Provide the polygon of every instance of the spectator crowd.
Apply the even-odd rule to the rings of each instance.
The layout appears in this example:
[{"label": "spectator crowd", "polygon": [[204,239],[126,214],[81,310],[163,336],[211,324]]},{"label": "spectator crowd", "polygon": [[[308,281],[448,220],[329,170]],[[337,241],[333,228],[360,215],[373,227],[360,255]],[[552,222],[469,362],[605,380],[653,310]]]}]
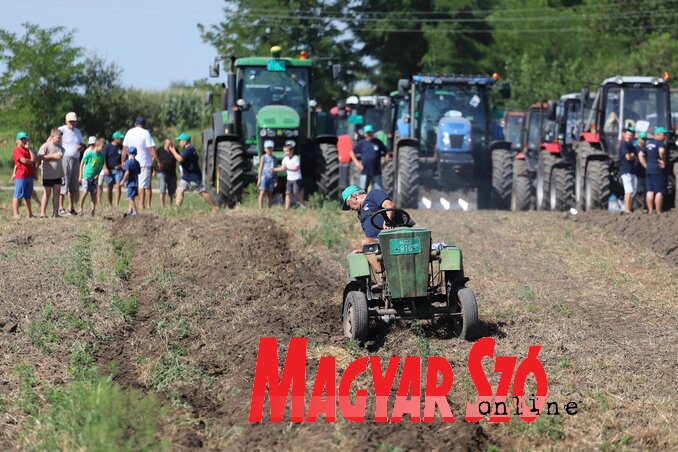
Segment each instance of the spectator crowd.
[{"label": "spectator crowd", "polygon": [[[165,139],[162,148],[157,149],[143,117],[137,117],[134,126],[124,134],[119,131],[113,133],[108,143],[103,137],[90,136],[86,144],[80,131],[76,126],[78,118],[75,112],[66,114],[64,126],[52,129],[44,144],[40,145],[37,152],[31,145],[29,135],[21,130],[16,135],[16,147],[13,152],[14,168],[13,176],[15,185],[12,205],[14,218],[20,218],[20,207],[23,202],[27,217],[33,217],[32,200],[40,207],[40,217],[47,217],[51,197],[51,208],[48,216],[56,217],[84,215],[85,202],[89,196],[90,215],[94,216],[104,196],[109,208],[119,207],[122,187],[126,187],[128,203],[125,215],[136,216],[139,210],[150,209],[153,193],[151,183],[154,173],[157,177],[161,203],[164,208],[168,197],[170,204],[181,206],[186,191],[196,191],[214,211],[217,207],[204,185],[197,151],[191,143],[191,136],[183,132],[175,138],[178,150],[171,139]],[[34,189],[39,170],[42,174],[43,195],[40,199]],[[177,168],[181,176],[178,181]]]}]

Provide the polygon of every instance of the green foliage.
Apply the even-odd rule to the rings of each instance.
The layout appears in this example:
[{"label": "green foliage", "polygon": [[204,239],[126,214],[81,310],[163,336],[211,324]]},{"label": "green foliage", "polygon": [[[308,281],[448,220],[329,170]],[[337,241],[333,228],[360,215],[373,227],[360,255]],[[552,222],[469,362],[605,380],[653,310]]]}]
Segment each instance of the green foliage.
[{"label": "green foliage", "polygon": [[114,271],[117,277],[126,281],[129,277],[129,270],[131,263],[132,253],[131,244],[120,237],[114,237],[111,242],[114,252],[116,256],[116,260],[114,266]]},{"label": "green foliage", "polygon": [[37,383],[34,374],[34,370],[32,365],[26,363],[22,363],[16,367],[15,371],[18,379],[20,388],[19,393],[19,399],[18,403],[23,412],[28,415],[35,414],[38,410],[38,396],[34,388]]},{"label": "green foliage", "polygon": [[138,296],[135,294],[127,298],[122,298],[116,294],[111,298],[110,312],[120,318],[125,322],[129,322],[134,317],[138,311]]},{"label": "green foliage", "polygon": [[122,451],[167,449],[168,443],[159,443],[156,438],[157,428],[157,421],[165,412],[154,395],[145,395],[137,390],[125,391],[108,376],[74,381],[64,387],[50,392],[47,396],[51,406],[49,411],[42,413],[30,422],[24,435],[25,446],[37,450],[120,450]]},{"label": "green foliage", "polygon": [[334,201],[319,201],[318,198],[312,198],[308,205],[321,209],[321,223],[310,228],[301,230],[301,235],[304,241],[307,246],[318,244],[323,245],[333,252],[338,253],[345,251],[349,247],[346,238],[352,230],[352,219],[346,218],[341,215],[341,210],[338,203]]}]

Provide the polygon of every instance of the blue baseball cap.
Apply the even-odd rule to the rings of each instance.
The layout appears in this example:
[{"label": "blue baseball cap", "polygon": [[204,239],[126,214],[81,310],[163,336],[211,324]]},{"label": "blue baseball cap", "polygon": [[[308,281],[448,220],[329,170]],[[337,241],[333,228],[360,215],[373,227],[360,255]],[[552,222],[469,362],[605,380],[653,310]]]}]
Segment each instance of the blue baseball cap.
[{"label": "blue baseball cap", "polygon": [[29,137],[27,133],[23,131],[21,131],[17,133],[16,138],[17,140],[24,139],[28,139]]},{"label": "blue baseball cap", "polygon": [[364,126],[363,131],[365,133],[372,133],[374,132],[374,128],[373,126],[368,124]]},{"label": "blue baseball cap", "polygon": [[145,118],[141,116],[138,116],[135,121],[135,125],[145,125]]},{"label": "blue baseball cap", "polygon": [[185,133],[181,133],[179,136],[175,137],[175,140],[179,141],[180,140],[184,140],[188,142],[192,141],[191,140],[191,137],[187,133],[183,132]]},{"label": "blue baseball cap", "polygon": [[130,148],[129,146],[128,153],[131,154],[137,154],[137,148],[133,146],[131,146]]},{"label": "blue baseball cap", "polygon": [[655,135],[660,133],[664,133],[664,134],[668,133],[668,130],[665,128],[661,126],[655,128],[654,133]]},{"label": "blue baseball cap", "polygon": [[117,131],[112,134],[112,139],[124,139],[125,135],[120,132],[121,131]]},{"label": "blue baseball cap", "polygon": [[364,190],[358,186],[352,185],[347,186],[342,192],[342,199],[343,201],[342,206],[342,210],[350,210],[350,208],[347,204],[347,201],[350,196],[357,192],[362,191]]}]

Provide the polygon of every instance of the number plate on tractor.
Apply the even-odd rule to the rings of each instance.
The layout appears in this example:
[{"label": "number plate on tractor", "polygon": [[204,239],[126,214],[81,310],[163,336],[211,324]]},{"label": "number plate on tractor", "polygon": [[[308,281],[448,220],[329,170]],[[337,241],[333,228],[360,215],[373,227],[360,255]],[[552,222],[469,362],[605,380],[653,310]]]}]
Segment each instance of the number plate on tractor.
[{"label": "number plate on tractor", "polygon": [[391,255],[413,254],[417,254],[421,252],[421,243],[420,238],[416,237],[414,238],[409,238],[391,239],[389,242],[390,251]]}]

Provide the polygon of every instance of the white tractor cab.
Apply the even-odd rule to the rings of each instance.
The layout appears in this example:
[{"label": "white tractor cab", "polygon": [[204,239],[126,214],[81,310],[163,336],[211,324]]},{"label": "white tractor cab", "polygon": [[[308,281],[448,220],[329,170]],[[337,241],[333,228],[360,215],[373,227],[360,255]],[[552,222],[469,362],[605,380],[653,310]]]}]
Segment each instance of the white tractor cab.
[{"label": "white tractor cab", "polygon": [[[606,79],[599,86],[591,102],[586,102],[578,128],[581,132],[578,142],[574,144],[575,162],[575,195],[577,207],[584,210],[608,209],[608,200],[611,194],[621,195],[623,191],[619,175],[619,162],[618,151],[624,127],[643,128],[650,134],[658,126],[667,128],[670,134],[667,144],[669,155],[669,199],[673,202],[675,163],[678,158],[678,152],[675,145],[670,102],[670,91],[667,83],[668,73],[665,78],[646,76],[617,76]],[[589,99],[588,86],[582,90],[582,99]]]}]

